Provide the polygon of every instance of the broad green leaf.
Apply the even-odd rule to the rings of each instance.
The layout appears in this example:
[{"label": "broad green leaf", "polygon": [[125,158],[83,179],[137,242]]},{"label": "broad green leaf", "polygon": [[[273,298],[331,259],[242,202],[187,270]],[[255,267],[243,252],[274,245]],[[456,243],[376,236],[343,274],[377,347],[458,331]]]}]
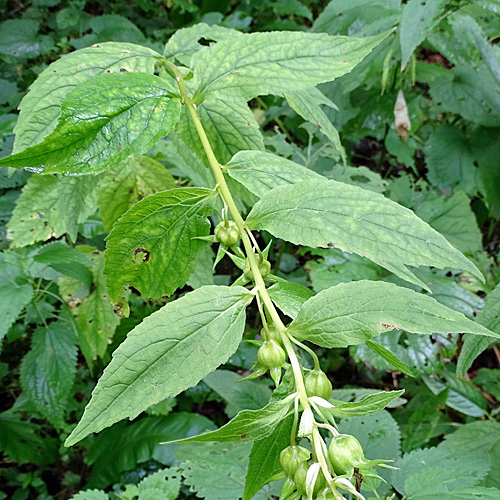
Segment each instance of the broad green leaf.
[{"label": "broad green leaf", "polygon": [[92,177],[79,178],[75,177],[58,177],[46,175],[35,175],[30,178],[17,201],[12,217],[7,226],[7,236],[11,241],[10,246],[14,248],[30,245],[38,241],[45,241],[51,238],[58,238],[67,233],[71,241],[76,241],[78,230],[78,224],[84,222],[96,209],[96,179]]},{"label": "broad green leaf", "polygon": [[[182,445],[176,453],[176,459],[180,464],[185,485],[189,486],[191,491],[196,491],[197,497],[216,500],[233,500],[241,498],[244,490],[245,476],[251,444],[247,443],[187,443]],[[273,497],[268,486],[265,491],[256,494],[253,500],[267,500]],[[277,496],[279,491],[272,492]]]},{"label": "broad green leaf", "polygon": [[249,100],[259,95],[278,94],[303,90],[321,83],[332,80],[350,71],[376,46],[389,34],[362,39],[342,37],[333,37],[323,34],[292,32],[268,32],[247,34],[219,42],[196,53],[192,59],[192,66],[195,76],[195,101],[200,102],[213,92],[221,92],[225,95],[236,96]]},{"label": "broad green leaf", "polygon": [[462,456],[466,457],[471,455],[488,456],[491,462],[491,469],[486,477],[484,481],[484,486],[500,488],[500,423],[491,421],[474,421],[461,426],[455,432],[448,434],[444,437],[444,442],[438,447],[447,452],[449,457],[458,456]]},{"label": "broad green leaf", "polygon": [[11,326],[16,320],[22,311],[32,299],[34,294],[32,285],[26,283],[18,285],[14,280],[7,282],[0,287],[0,313],[2,320],[0,323],[0,343]]},{"label": "broad green leaf", "polygon": [[292,318],[295,318],[298,314],[302,306],[314,293],[308,288],[300,284],[279,279],[268,289],[269,296],[282,312]]},{"label": "broad green leaf", "polygon": [[385,408],[389,403],[403,394],[404,390],[395,391],[381,392],[370,395],[358,402],[352,402],[340,404],[336,404],[334,408],[327,409],[327,411],[335,416],[342,418],[346,418],[370,415]]},{"label": "broad green leaf", "polygon": [[187,281],[188,285],[195,289],[205,285],[214,285],[214,252],[210,244],[206,244],[199,252],[194,269]]},{"label": "broad green leaf", "polygon": [[282,400],[272,402],[258,410],[243,410],[234,418],[228,423],[216,430],[196,436],[173,441],[174,443],[183,442],[206,442],[210,441],[223,442],[236,442],[253,441],[263,439],[272,434],[280,422],[289,414],[293,401],[293,397],[289,397]]},{"label": "broad green leaf", "polygon": [[427,141],[425,147],[425,160],[428,171],[427,176],[428,180],[435,186],[442,190],[453,188],[463,189],[468,193],[473,194],[477,191],[476,172],[476,168],[474,164],[474,158],[469,143],[460,129],[445,124],[437,128],[431,135]]},{"label": "broad green leaf", "polygon": [[54,42],[50,36],[40,34],[39,23],[34,20],[28,19],[9,19],[0,24],[0,56],[10,62],[16,62],[20,59],[27,59],[36,57],[49,53],[54,47]]},{"label": "broad green leaf", "polygon": [[179,497],[181,485],[181,479],[180,470],[176,468],[167,468],[151,474],[141,481],[138,486],[138,500],[155,500],[161,498],[164,500],[175,500]]},{"label": "broad green leaf", "polygon": [[323,347],[345,347],[363,343],[385,331],[399,329],[419,334],[450,333],[466,332],[500,338],[499,334],[494,333],[467,318],[462,314],[440,304],[431,297],[385,282],[359,281],[341,284],[326,290],[309,299],[303,306],[298,316],[289,326],[290,333],[300,339],[307,340]]},{"label": "broad green leaf", "polygon": [[168,85],[161,79],[151,75],[125,72],[118,74],[109,74],[101,75],[83,83],[69,93],[61,104],[61,114],[57,125],[53,132],[44,138],[42,142],[27,148],[21,152],[0,160],[0,165],[18,168],[30,168],[38,172],[76,174],[98,173],[117,164],[131,154],[142,154],[152,147],[159,139],[167,134],[177,123],[180,113],[180,99],[172,94]]},{"label": "broad green leaf", "polygon": [[477,373],[477,374],[472,380],[473,384],[477,386],[481,386],[483,390],[487,393],[491,395],[498,401],[500,401],[500,370],[498,369],[480,368]]},{"label": "broad green leaf", "polygon": [[383,346],[376,342],[371,340],[366,341],[366,346],[379,355],[392,366],[395,370],[400,371],[405,374],[411,377],[415,377],[416,375],[415,371],[410,368],[407,364],[400,360],[390,351]]},{"label": "broad green leaf", "polygon": [[139,464],[153,460],[164,465],[172,465],[175,460],[174,455],[179,445],[166,446],[160,445],[160,441],[167,439],[174,439],[193,435],[207,430],[211,430],[215,427],[213,423],[205,417],[194,413],[179,412],[166,416],[146,417],[132,423],[123,421],[101,432],[90,445],[87,456],[87,463],[92,466],[91,472],[87,485],[91,487],[105,488],[112,484],[120,481],[122,473],[133,469]]},{"label": "broad green leaf", "polygon": [[203,380],[209,387],[223,397],[227,404],[225,411],[230,418],[242,410],[256,410],[262,408],[270,399],[272,392],[269,388],[266,382],[260,384],[261,381],[245,381],[241,382],[242,377],[236,373],[228,370],[219,369],[206,376]]},{"label": "broad green leaf", "polygon": [[71,497],[71,500],[109,500],[109,496],[103,491],[99,490],[84,490]]},{"label": "broad green leaf", "polygon": [[89,365],[99,357],[103,358],[107,350],[117,328],[120,322],[120,317],[115,312],[109,296],[106,284],[106,279],[103,273],[104,261],[104,256],[97,251],[90,253],[89,257],[93,264],[91,268],[93,279],[93,285],[89,291],[89,295],[82,300],[77,302],[72,311],[76,316],[76,324],[80,347]]},{"label": "broad green leaf", "polygon": [[346,154],[341,142],[338,131],[321,108],[321,105],[327,105],[335,108],[335,105],[322,94],[317,88],[313,88],[285,94],[287,101],[294,111],[304,119],[317,127],[333,144],[342,157],[344,165],[347,163]]},{"label": "broad green leaf", "polygon": [[249,214],[247,224],[252,229],[266,230],[275,236],[294,243],[308,246],[337,248],[366,257],[404,279],[421,286],[426,286],[406,267],[427,265],[439,268],[449,267],[469,271],[480,279],[484,279],[476,266],[448,243],[445,238],[420,219],[411,211],[377,193],[331,180],[327,181],[306,181],[296,184],[278,187],[262,197]]},{"label": "broad green leaf", "polygon": [[211,200],[215,192],[204,188],[178,188],[154,194],[140,201],[120,218],[107,238],[106,261],[104,271],[111,300],[118,303],[126,285],[132,285],[146,298],[157,298],[171,294],[179,287],[186,283],[195,267],[198,254],[205,244],[196,237],[209,235],[210,224],[207,218],[212,212]]},{"label": "broad green leaf", "polygon": [[446,0],[410,0],[403,7],[400,29],[400,38],[402,57],[401,67],[404,69],[414,51],[424,40],[428,34],[438,23],[447,3]]},{"label": "broad green leaf", "polygon": [[245,186],[250,191],[258,197],[262,197],[269,191],[279,186],[298,183],[307,180],[316,180],[320,182],[326,179],[324,177],[309,169],[297,163],[280,157],[271,153],[260,151],[240,151],[224,166],[223,171],[229,174],[229,176]]},{"label": "broad green leaf", "polygon": [[[197,109],[198,114],[217,159],[222,164],[226,164],[239,150],[264,150],[264,146],[262,134],[253,114],[245,101],[241,99],[226,98],[222,99],[215,96],[208,97]],[[208,161],[194,123],[185,107],[181,113],[181,117],[176,129],[183,141],[208,165]]]},{"label": "broad green leaf", "polygon": [[148,317],[128,334],[127,339],[114,351],[112,360],[105,370],[93,392],[92,397],[80,422],[66,441],[66,446],[71,446],[93,432],[97,432],[124,418],[132,419],[151,405],[195,385],[205,376],[227,360],[236,350],[241,340],[245,323],[245,309],[254,297],[243,287],[205,286],[189,293],[177,300],[169,303]]},{"label": "broad green leaf", "polygon": [[290,438],[294,415],[290,415],[281,422],[273,432],[273,433],[266,438],[254,442],[249,457],[248,469],[245,482],[245,489],[243,495],[242,500],[251,500],[258,491],[264,486],[269,483],[274,476],[282,471],[282,467],[280,463],[279,458],[281,451],[290,445]]},{"label": "broad green leaf", "polygon": [[[472,364],[475,358],[496,341],[490,337],[478,337],[471,335],[465,335],[463,345],[459,357],[457,365],[457,374],[464,376]],[[485,305],[477,315],[476,321],[490,330],[500,334],[500,284],[495,289],[487,295]]]},{"label": "broad green leaf", "polygon": [[33,333],[31,349],[26,355],[23,360],[20,373],[21,386],[34,404],[37,410],[55,426],[61,428],[64,423],[64,413],[76,370],[77,352],[75,332],[71,326],[60,321],[51,323],[45,328],[40,327]]},{"label": "broad green leaf", "polygon": [[100,215],[105,229],[109,231],[113,225],[130,207],[143,198],[157,192],[175,188],[176,182],[168,170],[158,162],[146,156],[130,156],[116,166],[109,169],[99,181],[97,197]]},{"label": "broad green leaf", "polygon": [[188,68],[191,64],[192,55],[205,47],[198,42],[203,39],[205,40],[218,42],[224,40],[233,38],[242,34],[237,30],[216,25],[210,25],[203,23],[199,23],[195,25],[177,30],[169,39],[165,47],[163,55],[168,59],[175,59]]},{"label": "broad green leaf", "polygon": [[28,147],[38,143],[54,129],[61,111],[61,105],[68,93],[80,84],[103,73],[113,73],[123,71],[129,71],[153,74],[155,65],[160,55],[151,49],[128,43],[109,42],[92,46],[72,53],[60,58],[43,71],[32,85],[20,105],[20,114],[14,131],[16,135],[14,153],[18,153]]}]

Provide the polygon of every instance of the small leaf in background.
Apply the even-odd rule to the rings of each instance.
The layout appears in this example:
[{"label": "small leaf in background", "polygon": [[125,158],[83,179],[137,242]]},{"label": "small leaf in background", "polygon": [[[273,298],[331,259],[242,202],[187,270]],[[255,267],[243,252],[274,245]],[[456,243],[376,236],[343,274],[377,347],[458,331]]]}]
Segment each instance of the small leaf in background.
[{"label": "small leaf in background", "polygon": [[477,375],[471,381],[477,386],[481,386],[483,390],[491,395],[498,401],[500,401],[500,370],[496,369],[480,368],[477,373]]},{"label": "small leaf in background", "polygon": [[481,279],[482,275],[474,265],[440,235],[411,211],[378,194],[360,188],[330,180],[321,182],[313,181],[304,181],[298,184],[281,186],[267,193],[252,209],[247,219],[248,226],[252,229],[266,230],[276,237],[282,238],[293,243],[314,247],[332,247],[364,256],[406,280],[419,285],[424,285],[407,267],[429,265],[440,268],[447,267],[465,269]]},{"label": "small leaf in background", "polygon": [[32,85],[20,104],[20,113],[15,130],[16,136],[14,154],[38,143],[54,129],[61,111],[61,106],[67,94],[81,83],[101,74],[119,72],[123,70],[152,74],[159,54],[149,48],[127,43],[108,42],[68,54],[54,62],[40,74],[38,78]]},{"label": "small leaf in background", "polygon": [[88,482],[89,487],[105,488],[121,479],[122,473],[134,469],[140,464],[144,464],[152,459],[164,465],[171,465],[175,462],[174,455],[179,445],[160,445],[161,440],[179,438],[195,435],[201,432],[214,429],[214,424],[205,417],[197,414],[180,412],[165,416],[147,417],[134,422],[119,422],[112,427],[101,432],[89,446],[87,461],[93,467]]},{"label": "small leaf in background", "polygon": [[132,155],[116,166],[108,170],[99,180],[97,198],[100,216],[107,231],[111,230],[114,223],[131,207],[140,200],[152,194],[177,187],[175,180],[167,169],[154,159],[144,156],[136,156]]},{"label": "small leaf in background", "polygon": [[292,318],[295,318],[298,314],[302,306],[314,293],[308,288],[297,283],[285,281],[281,279],[277,280],[268,290],[269,296],[282,312]]},{"label": "small leaf in background", "polygon": [[74,444],[93,432],[97,432],[126,417],[132,419],[151,405],[195,385],[205,376],[227,360],[236,350],[241,340],[245,323],[245,309],[254,297],[243,287],[207,286],[198,289],[167,305],[149,316],[128,334],[127,338],[113,354],[113,358],[101,377],[94,391],[93,396],[80,422],[66,441],[67,446]]},{"label": "small leaf in background", "polygon": [[143,154],[172,129],[178,121],[180,113],[180,99],[172,94],[169,86],[161,79],[152,75],[125,72],[118,74],[107,74],[96,77],[79,85],[67,95],[61,106],[61,114],[56,128],[38,144],[29,147],[19,153],[0,160],[0,165],[18,168],[31,168],[38,172],[52,173],[79,174],[99,173],[117,164],[131,154]]},{"label": "small leaf in background", "polygon": [[72,325],[59,321],[51,323],[46,327],[39,328],[33,333],[31,349],[24,358],[21,367],[21,386],[28,395],[41,415],[59,429],[64,425],[64,413],[73,383],[76,370],[77,349],[76,344],[76,335]]},{"label": "small leaf in background", "polygon": [[15,248],[30,245],[36,242],[59,237],[67,233],[71,241],[76,241],[78,230],[78,224],[84,222],[96,209],[96,194],[95,190],[97,179],[90,177],[60,177],[45,175],[37,175],[30,178],[16,202],[12,217],[7,226],[7,236],[11,241],[11,247]]},{"label": "small leaf in background", "polygon": [[214,191],[203,188],[178,188],[154,194],[138,202],[116,223],[107,239],[105,271],[110,298],[115,304],[119,301],[126,285],[132,285],[146,298],[157,298],[171,294],[179,287],[185,284],[194,270],[198,254],[206,244],[196,237],[209,235],[210,224],[207,218],[213,211],[212,202]]},{"label": "small leaf in background", "polygon": [[346,418],[370,415],[383,409],[389,405],[392,401],[396,399],[404,393],[404,389],[399,391],[393,391],[381,392],[369,395],[357,402],[339,403],[335,402],[335,407],[325,410],[336,416],[342,418]]},{"label": "small leaf in background", "polygon": [[[289,326],[290,333],[300,339],[308,340],[324,347],[346,347],[364,342],[385,331],[398,329],[421,334],[446,333],[459,333],[464,332],[499,337],[499,335],[472,321],[460,313],[441,305],[431,297],[385,282],[360,281],[341,284],[326,290],[309,299],[303,306],[298,316]],[[333,309],[328,305],[333,303],[337,306]]]},{"label": "small leaf in background", "polygon": [[71,498],[71,500],[109,500],[109,496],[104,492],[99,490],[85,490],[78,493]]}]

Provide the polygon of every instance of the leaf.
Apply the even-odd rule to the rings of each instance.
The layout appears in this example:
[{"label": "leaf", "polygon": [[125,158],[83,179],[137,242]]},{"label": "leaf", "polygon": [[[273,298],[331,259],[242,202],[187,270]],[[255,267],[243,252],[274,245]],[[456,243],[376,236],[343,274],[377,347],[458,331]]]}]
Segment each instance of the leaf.
[{"label": "leaf", "polygon": [[487,335],[500,338],[498,334],[492,332],[467,318],[462,314],[440,304],[431,297],[385,282],[360,281],[341,284],[321,292],[308,300],[303,306],[298,316],[289,326],[290,333],[300,339],[307,340],[323,347],[345,347],[363,343],[385,331],[396,329],[401,329],[410,332],[424,334],[465,332],[480,335]]},{"label": "leaf", "polygon": [[64,56],[53,63],[43,71],[32,85],[19,106],[20,114],[15,129],[16,137],[14,147],[14,153],[18,153],[28,147],[38,143],[54,129],[61,111],[61,105],[68,93],[80,84],[103,73],[111,73],[123,71],[134,71],[153,74],[155,65],[160,55],[151,49],[128,43],[108,42],[80,50]]},{"label": "leaf", "polygon": [[157,298],[171,294],[179,287],[186,283],[195,267],[198,254],[205,244],[196,237],[209,235],[210,224],[207,218],[212,212],[212,200],[214,191],[203,188],[178,188],[154,194],[136,203],[115,225],[107,238],[106,259],[104,271],[111,300],[115,303],[119,301],[126,285],[132,285],[146,298]]},{"label": "leaf", "polygon": [[260,381],[241,381],[242,377],[236,373],[228,370],[219,369],[207,375],[202,381],[220,395],[225,400],[227,404],[225,412],[230,418],[243,409],[256,410],[267,404],[271,396],[272,392],[269,388],[266,382],[259,384]]},{"label": "leaf", "polygon": [[214,41],[218,42],[224,40],[231,39],[242,34],[234,29],[216,25],[209,25],[205,23],[199,23],[195,25],[177,30],[169,39],[165,47],[163,55],[168,59],[175,59],[185,66],[190,67],[192,57],[195,53],[204,48],[204,45],[198,43],[202,40]]},{"label": "leaf", "polygon": [[491,421],[475,421],[460,426],[455,432],[445,435],[444,440],[440,445],[439,448],[447,452],[449,457],[464,457],[476,455],[489,457],[491,462],[491,468],[484,481],[483,486],[500,488],[500,423]]},{"label": "leaf", "polygon": [[90,257],[93,264],[91,269],[93,277],[93,287],[91,287],[89,295],[76,305],[72,311],[76,316],[76,324],[80,347],[89,365],[99,357],[103,358],[107,350],[117,328],[120,322],[120,318],[115,312],[109,297],[105,277],[103,273],[103,268],[105,263],[103,255],[98,252],[93,252]]},{"label": "leaf", "polygon": [[298,314],[302,306],[314,293],[308,288],[300,284],[279,279],[281,280],[274,283],[268,290],[269,296],[282,312],[292,318],[295,318]]},{"label": "leaf", "polygon": [[[197,108],[197,112],[218,161],[222,164],[227,163],[235,153],[241,150],[264,150],[264,146],[262,134],[253,114],[246,102],[240,99],[227,98],[221,99],[215,95],[208,98]],[[176,129],[182,139],[198,156],[208,166],[208,161],[202,144],[193,122],[186,108],[183,108],[179,122]]]},{"label": "leaf", "polygon": [[324,177],[309,169],[301,165],[268,152],[260,151],[238,151],[228,164],[223,167],[223,171],[229,174],[229,176],[242,184],[250,191],[258,197],[263,197],[271,190],[283,185],[293,184],[308,180],[325,181]]},{"label": "leaf", "polygon": [[411,377],[415,377],[419,373],[417,373],[405,363],[397,358],[394,354],[383,346],[372,340],[366,341],[366,346],[374,352],[378,354],[386,361],[396,370],[401,372]]},{"label": "leaf", "polygon": [[24,308],[29,304],[33,297],[33,287],[28,283],[18,285],[14,280],[0,286],[0,313],[2,320],[0,323],[0,342],[2,341],[9,329],[21,313]]},{"label": "leaf", "polygon": [[[250,448],[250,443],[190,443],[181,445],[176,454],[176,460],[181,462],[182,474],[184,478],[184,484],[190,486],[191,491],[196,491],[198,497],[213,500],[232,500],[241,498],[244,489],[245,477],[245,471],[247,467]],[[254,500],[266,500],[272,497],[268,492],[263,492],[254,496]]]},{"label": "leaf", "polygon": [[205,245],[198,254],[196,265],[187,282],[188,285],[195,289],[205,285],[214,285],[214,253],[210,244]]},{"label": "leaf", "polygon": [[316,181],[305,181],[298,184],[278,187],[267,194],[254,206],[247,219],[247,223],[250,229],[266,230],[276,237],[298,244],[314,247],[334,247],[366,257],[406,280],[426,287],[406,266],[431,265],[438,268],[448,267],[466,270],[483,280],[476,266],[455,249],[439,234],[409,210],[377,193],[331,180],[320,183]]},{"label": "leaf", "polygon": [[473,195],[477,189],[475,160],[468,142],[460,129],[445,124],[440,126],[432,132],[425,146],[425,159],[428,170],[427,176],[430,182],[441,190],[455,188],[462,189]]},{"label": "leaf", "polygon": [[114,351],[112,360],[106,368],[93,393],[82,419],[66,441],[66,446],[71,446],[93,432],[97,432],[124,418],[134,418],[147,407],[197,384],[202,378],[228,360],[240,343],[245,323],[245,309],[254,297],[243,287],[205,286],[189,293],[177,300],[169,303],[145,319],[127,335],[127,339]]},{"label": "leaf", "polygon": [[81,492],[80,492],[75,495],[70,499],[72,500],[109,500],[109,496],[103,491],[97,490],[86,490]]},{"label": "leaf", "polygon": [[58,429],[64,425],[64,414],[76,371],[76,360],[77,356],[76,337],[74,330],[61,321],[51,323],[46,327],[40,327],[33,333],[31,349],[26,355],[23,360],[20,373],[21,385],[39,412]]},{"label": "leaf", "polygon": [[179,412],[166,416],[146,417],[132,423],[126,422],[121,422],[103,431],[97,436],[88,449],[87,463],[92,466],[91,473],[88,483],[89,487],[105,488],[114,483],[119,482],[123,472],[134,469],[139,464],[154,460],[164,465],[171,465],[175,462],[174,455],[178,445],[165,446],[160,444],[162,440],[194,435],[200,432],[213,429],[215,425],[209,420],[199,414]]},{"label": "leaf", "polygon": [[278,94],[303,90],[321,83],[332,80],[350,71],[376,46],[390,33],[385,33],[378,36],[362,39],[342,37],[333,37],[323,34],[292,32],[268,32],[247,34],[219,42],[196,53],[192,59],[192,67],[194,74],[194,84],[197,89],[194,98],[196,102],[200,102],[214,92],[219,92],[226,96],[239,96],[247,101],[259,95]]},{"label": "leaf", "polygon": [[406,391],[402,390],[394,391],[381,392],[369,395],[360,401],[356,402],[351,402],[340,404],[336,404],[334,408],[330,408],[326,410],[335,416],[342,418],[346,418],[370,415],[383,409],[392,401],[402,395]]},{"label": "leaf", "polygon": [[180,494],[181,482],[181,478],[180,471],[176,468],[170,468],[161,470],[149,475],[139,483],[139,496],[137,500],[154,500],[161,498],[164,500],[176,500]]},{"label": "leaf", "polygon": [[142,154],[152,147],[159,139],[167,134],[177,123],[180,113],[180,99],[172,94],[168,85],[158,77],[146,74],[125,72],[118,74],[109,74],[101,75],[83,83],[69,93],[61,104],[61,114],[56,128],[38,144],[28,147],[21,152],[0,160],[0,166],[7,166],[17,168],[30,168],[38,172],[52,173],[81,174],[98,173],[117,164],[131,154]]},{"label": "leaf", "polygon": [[403,7],[400,30],[400,38],[402,57],[401,68],[404,69],[414,51],[426,37],[438,22],[447,4],[446,0],[410,0]]},{"label": "leaf", "polygon": [[253,441],[263,439],[272,434],[280,422],[289,414],[293,400],[289,397],[282,400],[272,402],[258,410],[243,410],[234,418],[228,423],[216,430],[196,436],[173,441],[174,443],[189,442],[206,442],[210,441],[223,442],[238,442]]},{"label": "leaf", "polygon": [[130,156],[115,167],[113,167],[100,179],[98,187],[98,200],[99,212],[105,228],[108,232],[115,222],[131,207],[140,200],[152,194],[177,187],[175,180],[167,169],[158,162],[146,156]]},{"label": "leaf", "polygon": [[[457,374],[464,376],[472,364],[475,358],[494,343],[494,340],[489,337],[478,337],[470,335],[464,335],[464,343],[461,350],[457,364]],[[490,330],[500,334],[500,316],[499,312],[500,296],[500,283],[494,290],[487,295],[485,304],[476,317],[476,321]]]},{"label": "leaf", "polygon": [[251,500],[261,488],[270,482],[275,475],[282,471],[282,469],[279,459],[281,451],[290,445],[290,438],[294,415],[290,415],[281,422],[270,436],[261,440],[254,442],[249,457],[249,461],[247,473],[245,481],[245,489],[243,495],[242,500]]},{"label": "leaf", "polygon": [[78,225],[86,220],[96,209],[96,195],[95,191],[96,179],[92,177],[77,178],[73,177],[59,177],[44,175],[35,175],[29,179],[16,203],[12,217],[7,226],[7,236],[11,241],[10,247],[15,248],[30,245],[38,241],[45,241],[51,238],[59,238],[66,233],[74,243],[78,233]]},{"label": "leaf", "polygon": [[335,107],[332,102],[327,99],[317,88],[313,88],[285,94],[285,97],[291,108],[304,119],[317,127],[333,144],[342,157],[344,166],[347,162],[345,150],[342,145],[338,131],[321,108],[322,103],[331,107]]},{"label": "leaf", "polygon": [[34,58],[49,53],[54,47],[54,43],[51,37],[39,34],[39,23],[34,20],[28,19],[9,19],[0,24],[0,55],[7,56],[5,59],[9,62],[13,62],[17,59],[25,59]]},{"label": "leaf", "polygon": [[500,401],[500,370],[496,369],[480,368],[476,376],[471,381],[477,386],[481,386],[483,390],[491,395],[498,401]]}]

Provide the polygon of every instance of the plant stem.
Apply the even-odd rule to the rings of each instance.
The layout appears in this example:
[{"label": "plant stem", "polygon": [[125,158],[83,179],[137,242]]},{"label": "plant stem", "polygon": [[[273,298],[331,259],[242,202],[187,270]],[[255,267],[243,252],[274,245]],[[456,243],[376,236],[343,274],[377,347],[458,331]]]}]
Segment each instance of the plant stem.
[{"label": "plant stem", "polygon": [[285,348],[291,363],[297,390],[303,410],[310,407],[305,388],[302,370],[296,354],[286,331],[286,327],[283,323],[268,293],[257,262],[249,236],[246,225],[235,204],[224,177],[221,166],[216,157],[197,113],[195,105],[189,95],[181,73],[177,67],[171,62],[164,60],[164,64],[173,72],[177,81],[183,102],[187,107],[203,146],[206,155],[216,180],[218,192],[228,207],[238,228],[253,275],[258,292],[274,324],[280,333]]}]

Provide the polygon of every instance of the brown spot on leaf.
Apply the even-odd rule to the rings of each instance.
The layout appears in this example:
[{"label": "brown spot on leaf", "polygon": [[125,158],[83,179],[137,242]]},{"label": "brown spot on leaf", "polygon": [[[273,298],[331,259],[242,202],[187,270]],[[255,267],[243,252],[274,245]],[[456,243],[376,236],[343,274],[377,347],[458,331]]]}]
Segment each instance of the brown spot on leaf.
[{"label": "brown spot on leaf", "polygon": [[134,251],[133,262],[136,263],[145,263],[149,261],[150,257],[150,251],[147,250],[141,247],[139,247]]}]

